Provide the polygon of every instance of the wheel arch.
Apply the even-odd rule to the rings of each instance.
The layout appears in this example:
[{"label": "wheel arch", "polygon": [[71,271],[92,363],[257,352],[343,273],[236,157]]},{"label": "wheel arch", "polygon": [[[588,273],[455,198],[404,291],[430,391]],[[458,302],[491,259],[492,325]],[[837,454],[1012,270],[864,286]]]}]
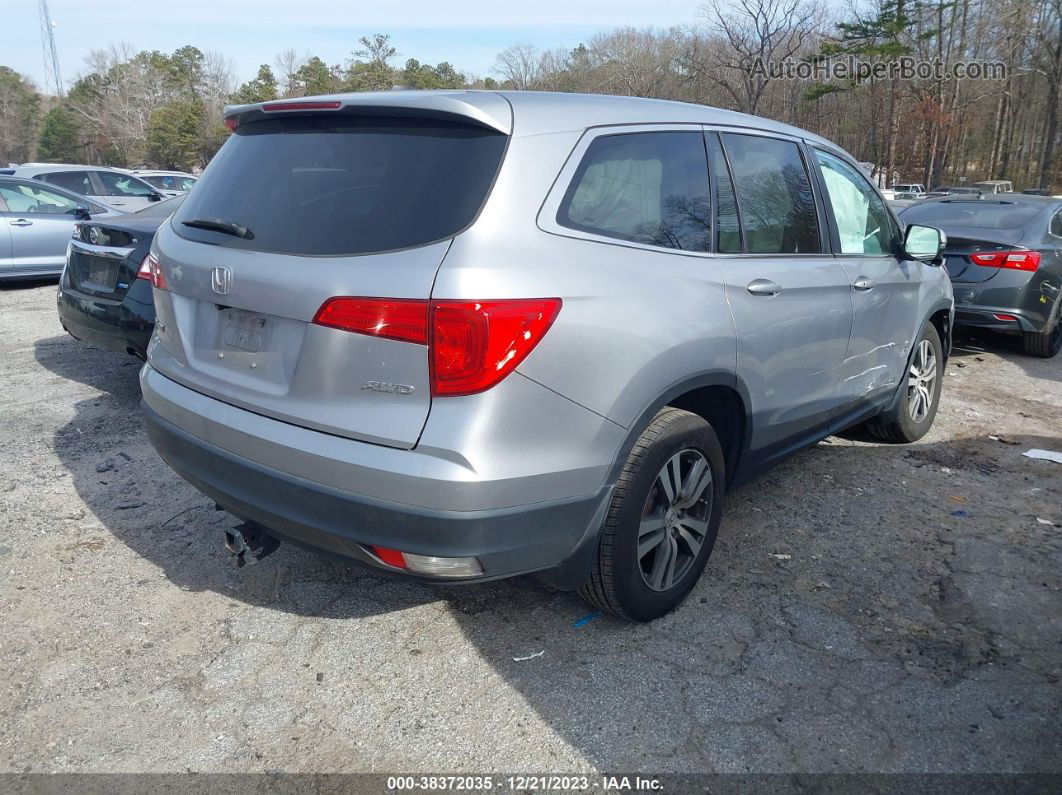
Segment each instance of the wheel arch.
[{"label": "wheel arch", "polygon": [[609,475],[609,482],[614,482],[639,437],[660,410],[667,406],[686,410],[703,418],[712,426],[723,448],[727,474],[727,483],[731,482],[740,465],[743,453],[747,450],[751,433],[751,416],[748,390],[740,378],[729,371],[708,371],[682,380],[671,385],[643,408],[628,428],[628,432],[614,459]]}]

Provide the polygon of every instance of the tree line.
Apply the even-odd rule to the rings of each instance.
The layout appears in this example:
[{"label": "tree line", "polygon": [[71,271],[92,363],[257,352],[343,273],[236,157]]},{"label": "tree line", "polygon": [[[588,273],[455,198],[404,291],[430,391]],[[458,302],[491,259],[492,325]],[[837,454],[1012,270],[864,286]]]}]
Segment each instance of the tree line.
[{"label": "tree line", "polygon": [[[814,0],[712,0],[693,24],[665,29],[622,28],[601,32],[571,50],[516,43],[499,53],[491,76],[477,77],[458,72],[448,61],[432,65],[408,57],[403,63],[388,34],[363,36],[345,64],[329,64],[317,56],[286,50],[259,68],[254,78],[237,86],[230,60],[188,45],[170,53],[136,51],[125,44],[93,52],[65,98],[42,96],[27,78],[0,65],[0,163],[39,160],[193,169],[203,167],[228,135],[221,118],[223,105],[348,91],[454,88],[564,91],[665,98],[713,105],[785,121],[835,141],[891,179],[939,184],[961,180],[1010,179],[1019,187],[1062,188],[1060,109],[1062,105],[1062,0],[868,0],[845,12],[832,11]],[[787,63],[823,67],[849,59],[868,65],[909,61],[942,64],[946,69],[912,77],[885,72],[818,79],[792,79],[769,72],[767,64]],[[952,76],[952,65],[981,61],[1002,66],[991,80]]]}]

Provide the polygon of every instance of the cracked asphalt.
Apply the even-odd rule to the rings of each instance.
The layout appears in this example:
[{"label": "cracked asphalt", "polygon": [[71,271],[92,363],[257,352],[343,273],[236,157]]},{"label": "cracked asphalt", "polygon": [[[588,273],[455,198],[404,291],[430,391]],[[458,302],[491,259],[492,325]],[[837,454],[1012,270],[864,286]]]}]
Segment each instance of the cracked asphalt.
[{"label": "cracked asphalt", "polygon": [[53,284],[0,288],[0,771],[748,772],[1062,772],[1062,465],[1022,457],[1029,447],[1062,450],[1062,360],[1031,360],[1000,338],[963,338],[948,370],[940,412],[931,435],[911,447],[883,445],[854,434],[830,438],[730,495],[714,556],[690,599],[672,615],[643,627],[596,616],[573,595],[551,591],[531,578],[471,587],[438,588],[379,578],[288,545],[256,566],[236,570],[221,546],[222,531],[232,520],[161,464],[143,434],[135,360],[78,343],[64,334],[56,318]]}]

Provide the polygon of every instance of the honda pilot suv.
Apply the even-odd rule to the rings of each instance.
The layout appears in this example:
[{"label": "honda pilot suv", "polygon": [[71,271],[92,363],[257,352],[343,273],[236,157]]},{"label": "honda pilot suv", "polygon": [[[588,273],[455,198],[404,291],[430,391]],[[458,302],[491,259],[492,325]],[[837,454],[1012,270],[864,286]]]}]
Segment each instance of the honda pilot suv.
[{"label": "honda pilot suv", "polygon": [[150,441],[172,468],[244,523],[229,539],[239,554],[256,555],[278,538],[350,558],[383,572],[433,581],[479,581],[533,572],[621,617],[645,622],[673,609],[695,585],[713,548],[726,490],[805,445],[860,422],[888,441],[914,441],[927,432],[937,410],[952,321],[951,285],[940,264],[941,234],[928,226],[900,228],[853,158],[823,138],[764,119],[688,104],[627,98],[513,92],[395,92],[333,96],[230,107],[225,116],[232,134],[171,220],[158,229],[150,259],[158,323],[140,379]]}]

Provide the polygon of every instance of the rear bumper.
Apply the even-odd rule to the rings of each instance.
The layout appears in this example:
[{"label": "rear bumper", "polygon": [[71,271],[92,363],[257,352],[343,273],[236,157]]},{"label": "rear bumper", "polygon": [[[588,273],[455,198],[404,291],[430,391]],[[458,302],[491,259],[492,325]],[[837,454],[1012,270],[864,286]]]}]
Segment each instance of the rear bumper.
[{"label": "rear bumper", "polygon": [[145,402],[143,406],[149,439],[169,466],[223,508],[243,520],[259,525],[278,538],[345,557],[381,571],[423,580],[435,580],[384,565],[365,549],[367,545],[377,545],[412,553],[448,557],[477,557],[483,568],[483,575],[461,581],[487,580],[544,570],[553,570],[551,580],[560,587],[575,587],[580,580],[585,554],[602,521],[612,492],[607,486],[590,495],[509,508],[475,511],[434,510],[371,497],[316,483],[244,458],[204,441],[166,421]]},{"label": "rear bumper", "polygon": [[964,306],[956,306],[955,321],[957,325],[981,328],[994,331],[1012,332],[1029,331],[1038,331],[1034,323],[1022,315],[1020,310],[1009,308],[992,308]]},{"label": "rear bumper", "polygon": [[[1042,267],[1034,273],[1018,271],[1002,271],[983,282],[953,282],[957,324],[1001,331],[1041,332],[1048,326],[1052,311],[1058,300],[1060,278],[1049,269]],[[1017,320],[998,320],[997,314],[1014,316]]]},{"label": "rear bumper", "polygon": [[154,328],[155,314],[150,284],[142,280],[132,285],[122,300],[98,298],[73,290],[64,275],[57,298],[57,308],[61,324],[71,336],[102,348],[146,358],[146,349]]}]

